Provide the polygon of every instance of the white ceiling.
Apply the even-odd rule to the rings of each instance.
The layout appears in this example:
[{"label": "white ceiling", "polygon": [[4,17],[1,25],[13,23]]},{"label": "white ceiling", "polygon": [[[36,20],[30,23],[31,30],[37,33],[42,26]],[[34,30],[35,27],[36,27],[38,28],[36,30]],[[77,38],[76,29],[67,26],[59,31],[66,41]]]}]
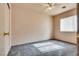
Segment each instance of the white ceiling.
[{"label": "white ceiling", "polygon": [[[76,8],[76,4],[74,3],[63,3],[61,4],[56,4],[56,7],[54,8],[49,12],[47,12],[51,15],[56,15],[64,12],[72,9]],[[65,6],[67,7],[63,9],[62,7]]]},{"label": "white ceiling", "polygon": [[[31,10],[36,12],[45,13],[49,15],[52,15],[53,16],[64,12],[72,9],[76,8],[76,4],[74,3],[56,3],[54,8],[52,10],[48,11],[46,11],[46,7],[41,4],[43,3],[37,3],[39,4],[35,3],[30,4],[32,3],[28,4],[30,3],[23,4],[19,3],[21,4],[11,4],[14,6],[18,8],[19,7],[23,9]],[[63,9],[62,7],[65,6],[67,7]]]}]

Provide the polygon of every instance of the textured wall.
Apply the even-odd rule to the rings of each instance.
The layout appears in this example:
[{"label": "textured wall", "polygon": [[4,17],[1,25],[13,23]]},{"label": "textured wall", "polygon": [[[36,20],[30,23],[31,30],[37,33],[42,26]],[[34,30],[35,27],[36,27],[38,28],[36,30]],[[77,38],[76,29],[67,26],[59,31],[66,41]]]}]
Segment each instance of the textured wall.
[{"label": "textured wall", "polygon": [[51,17],[50,17],[47,15],[39,13],[29,9],[25,8],[24,9],[19,6],[19,3],[17,7],[15,6],[17,5],[13,6],[12,7],[12,45],[17,45],[26,43],[38,41],[50,39],[51,33],[51,28],[52,30],[51,26],[52,28],[51,23],[51,19],[52,21]]},{"label": "textured wall", "polygon": [[53,30],[54,28],[54,37],[57,39],[69,42],[74,43],[78,42],[76,40],[76,33],[74,32],[60,32],[60,20],[62,17],[66,17],[71,16],[76,14],[76,9],[74,9],[69,11],[68,11],[61,14],[57,15],[53,17],[54,26]]}]

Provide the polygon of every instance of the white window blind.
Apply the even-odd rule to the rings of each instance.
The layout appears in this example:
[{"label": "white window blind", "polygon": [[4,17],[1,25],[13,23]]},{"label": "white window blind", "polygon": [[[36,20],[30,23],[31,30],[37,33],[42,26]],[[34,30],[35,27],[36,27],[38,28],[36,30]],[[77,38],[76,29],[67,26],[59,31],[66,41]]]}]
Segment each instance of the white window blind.
[{"label": "white window blind", "polygon": [[77,16],[75,15],[76,16],[65,17],[67,18],[62,18],[60,21],[60,31],[63,32],[76,32],[77,30]]}]

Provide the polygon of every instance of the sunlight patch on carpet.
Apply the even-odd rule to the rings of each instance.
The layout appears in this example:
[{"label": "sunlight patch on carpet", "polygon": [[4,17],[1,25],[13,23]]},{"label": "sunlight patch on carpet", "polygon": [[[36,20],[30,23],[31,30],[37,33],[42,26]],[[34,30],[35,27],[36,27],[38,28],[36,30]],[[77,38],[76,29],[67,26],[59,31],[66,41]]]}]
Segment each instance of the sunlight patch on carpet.
[{"label": "sunlight patch on carpet", "polygon": [[36,43],[32,45],[37,48],[39,51],[43,53],[53,51],[59,50],[65,48],[61,46],[51,42],[44,42],[42,43]]}]

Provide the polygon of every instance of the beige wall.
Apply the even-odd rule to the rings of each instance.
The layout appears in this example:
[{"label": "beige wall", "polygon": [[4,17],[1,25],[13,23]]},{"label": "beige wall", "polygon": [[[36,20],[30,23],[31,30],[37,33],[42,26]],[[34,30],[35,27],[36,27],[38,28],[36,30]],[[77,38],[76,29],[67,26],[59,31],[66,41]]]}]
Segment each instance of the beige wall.
[{"label": "beige wall", "polygon": [[17,45],[26,43],[38,41],[50,39],[51,31],[51,26],[52,28],[51,23],[51,19],[52,21],[51,17],[42,13],[39,13],[29,9],[25,8],[23,10],[23,8],[19,6],[19,5],[18,3],[18,7],[17,7],[13,5],[12,6],[12,45]]},{"label": "beige wall", "polygon": [[75,38],[76,34],[75,32],[70,32],[72,33],[68,32],[63,33],[65,32],[60,32],[60,20],[62,17],[66,17],[71,16],[76,14],[76,9],[74,9],[69,11],[68,11],[61,14],[57,15],[53,17],[53,23],[54,21],[53,25],[54,24],[53,28],[54,26],[54,32],[53,30],[54,34],[54,38],[65,41],[73,43],[76,43],[76,36]]}]

